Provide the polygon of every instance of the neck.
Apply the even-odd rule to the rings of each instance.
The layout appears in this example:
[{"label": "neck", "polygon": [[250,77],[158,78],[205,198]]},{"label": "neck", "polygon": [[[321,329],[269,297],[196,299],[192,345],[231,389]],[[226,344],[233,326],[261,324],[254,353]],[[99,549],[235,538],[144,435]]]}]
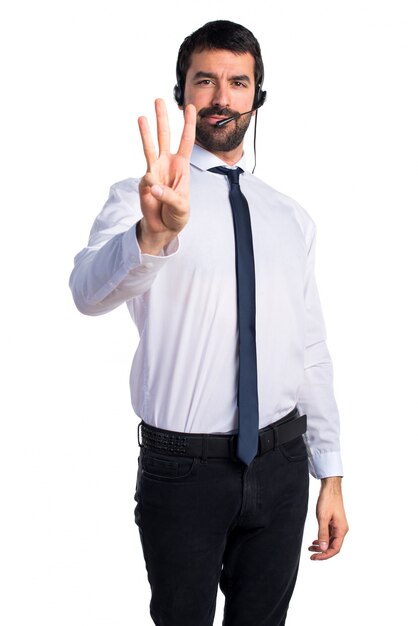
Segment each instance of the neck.
[{"label": "neck", "polygon": [[210,150],[197,141],[195,143],[204,149],[213,154],[223,161],[226,164],[232,166],[236,164],[243,156],[243,143],[235,149],[230,151],[220,151]]}]

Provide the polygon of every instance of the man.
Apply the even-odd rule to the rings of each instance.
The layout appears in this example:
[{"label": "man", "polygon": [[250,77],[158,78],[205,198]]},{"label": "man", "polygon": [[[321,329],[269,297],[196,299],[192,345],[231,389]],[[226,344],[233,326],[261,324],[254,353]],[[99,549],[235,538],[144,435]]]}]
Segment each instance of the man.
[{"label": "man", "polygon": [[243,140],[251,118],[266,99],[262,87],[264,72],[259,44],[250,31],[229,21],[210,22],[185,39],[179,51],[175,97],[184,114],[184,128],[177,154],[171,154],[168,119],[163,100],[156,100],[158,152],[154,146],[146,118],[138,120],[148,170],[139,183],[132,179],[113,185],[106,205],[93,226],[88,247],[77,256],[71,282],[75,302],[82,312],[93,315],[106,313],[125,301],[142,337],[131,370],[132,405],[142,420],[142,444],[137,484],[135,517],[139,528],[152,593],[151,616],[158,626],[208,626],[213,623],[218,583],[225,595],[224,626],[283,626],[296,579],[308,498],[308,470],[322,482],[317,507],[319,531],[310,548],[313,560],[326,560],[339,552],[347,529],[341,491],[341,468],[338,439],[338,414],[332,390],[332,369],[314,276],[315,226],[304,209],[244,170]]}]

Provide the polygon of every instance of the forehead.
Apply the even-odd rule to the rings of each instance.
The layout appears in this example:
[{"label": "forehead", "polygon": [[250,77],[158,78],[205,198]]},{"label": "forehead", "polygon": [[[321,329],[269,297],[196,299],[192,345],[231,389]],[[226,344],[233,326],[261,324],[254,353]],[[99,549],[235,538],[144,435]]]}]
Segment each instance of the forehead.
[{"label": "forehead", "polygon": [[254,82],[254,59],[250,52],[238,54],[228,50],[210,50],[196,51],[191,54],[190,65],[185,78],[191,78],[198,72],[207,72],[222,77],[247,75]]}]

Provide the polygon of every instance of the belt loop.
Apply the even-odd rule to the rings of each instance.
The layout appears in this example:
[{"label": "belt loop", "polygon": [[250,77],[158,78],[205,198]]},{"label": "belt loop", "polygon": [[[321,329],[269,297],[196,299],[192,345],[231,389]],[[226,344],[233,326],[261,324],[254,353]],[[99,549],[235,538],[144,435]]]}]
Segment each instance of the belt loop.
[{"label": "belt loop", "polygon": [[278,426],[273,428],[274,438],[274,450],[278,450],[277,449],[279,445]]},{"label": "belt loop", "polygon": [[202,445],[201,462],[203,463],[207,463],[208,444],[208,440],[209,438],[208,434],[203,434],[202,439]]},{"label": "belt loop", "polygon": [[141,426],[143,422],[143,420],[141,419],[138,424],[137,431],[137,435],[138,445],[141,449],[143,446],[141,439]]}]

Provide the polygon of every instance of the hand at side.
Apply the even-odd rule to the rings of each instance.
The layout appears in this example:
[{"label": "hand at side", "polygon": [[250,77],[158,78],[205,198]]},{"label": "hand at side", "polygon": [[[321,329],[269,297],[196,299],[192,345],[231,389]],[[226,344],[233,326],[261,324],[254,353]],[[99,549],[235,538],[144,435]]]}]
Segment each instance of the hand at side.
[{"label": "hand at side", "polygon": [[319,526],[318,539],[314,540],[308,550],[315,553],[311,556],[311,560],[326,560],[338,554],[342,546],[345,536],[348,531],[348,526],[343,503],[341,484],[341,477],[330,477],[321,480],[321,488],[317,504],[316,512]]}]

